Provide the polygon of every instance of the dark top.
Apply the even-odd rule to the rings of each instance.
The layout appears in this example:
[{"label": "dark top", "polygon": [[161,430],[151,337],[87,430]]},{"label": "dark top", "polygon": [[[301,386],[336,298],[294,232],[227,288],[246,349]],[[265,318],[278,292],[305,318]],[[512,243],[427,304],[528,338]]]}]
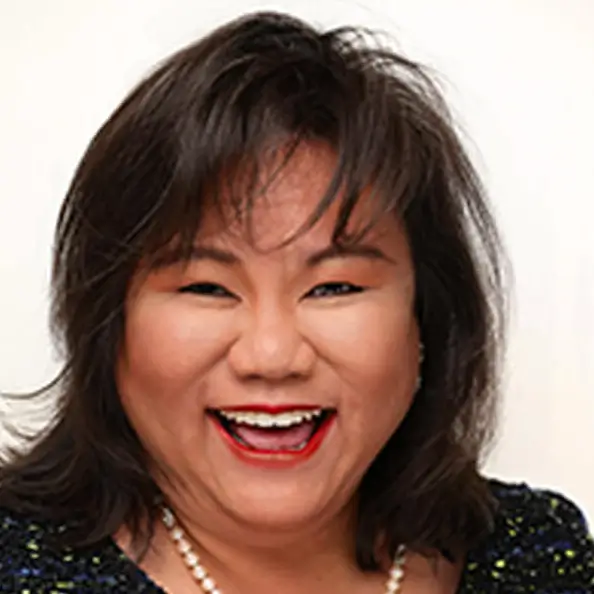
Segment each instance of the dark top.
[{"label": "dark top", "polygon": [[[545,491],[532,490],[524,485],[509,485],[493,482],[492,489],[500,504],[493,531],[482,544],[468,555],[458,594],[482,593],[594,594],[594,542],[588,532],[583,515],[575,505],[560,495]],[[110,539],[88,551],[55,551],[49,547],[46,536],[64,528],[34,522],[1,509],[0,514],[0,592],[15,594],[56,594],[61,593],[102,594],[165,594],[162,590],[134,565]]]}]

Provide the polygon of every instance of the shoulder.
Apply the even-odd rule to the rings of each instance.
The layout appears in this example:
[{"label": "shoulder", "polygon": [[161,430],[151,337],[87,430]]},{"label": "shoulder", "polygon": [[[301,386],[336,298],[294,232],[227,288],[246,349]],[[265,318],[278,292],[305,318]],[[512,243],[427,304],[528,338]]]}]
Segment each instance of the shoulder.
[{"label": "shoulder", "polygon": [[24,592],[29,591],[41,594],[52,592],[72,591],[81,592],[119,592],[130,591],[119,589],[124,579],[118,574],[124,563],[118,557],[116,550],[107,544],[84,551],[74,551],[65,547],[58,547],[55,539],[65,527],[18,514],[0,507],[0,593]]},{"label": "shoulder", "polygon": [[30,588],[42,588],[51,583],[60,584],[66,581],[65,568],[68,558],[68,550],[58,551],[52,546],[53,538],[59,528],[48,522],[35,520],[34,518],[20,514],[4,508],[0,508],[0,592],[25,591]]},{"label": "shoulder", "polygon": [[8,565],[7,559],[11,559],[26,554],[33,558],[43,551],[45,543],[49,541],[51,536],[54,531],[49,523],[36,521],[31,517],[25,516],[4,508],[0,507],[0,572],[6,569]]},{"label": "shoulder", "polygon": [[576,594],[590,592],[594,590],[594,544],[583,513],[575,503],[562,494],[551,491],[531,488],[525,484],[508,484],[491,480],[491,490],[497,502],[497,511],[492,532],[480,549],[474,552],[469,560],[468,571],[479,574],[493,582],[499,582],[509,587],[544,592],[571,592]]}]

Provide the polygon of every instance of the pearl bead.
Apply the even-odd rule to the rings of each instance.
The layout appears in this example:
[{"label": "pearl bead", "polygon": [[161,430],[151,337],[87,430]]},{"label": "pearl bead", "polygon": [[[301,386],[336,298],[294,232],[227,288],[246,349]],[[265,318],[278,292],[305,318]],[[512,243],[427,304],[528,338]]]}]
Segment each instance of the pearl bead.
[{"label": "pearl bead", "polygon": [[200,581],[204,579],[207,575],[207,573],[205,569],[202,565],[198,564],[193,570],[193,574],[196,579]]},{"label": "pearl bead", "polygon": [[163,523],[164,523],[166,527],[170,529],[174,527],[175,523],[175,519],[170,509],[164,509],[163,512]]},{"label": "pearl bead", "polygon": [[400,580],[403,576],[403,569],[399,566],[394,566],[390,571],[390,575],[393,579],[398,580]]}]

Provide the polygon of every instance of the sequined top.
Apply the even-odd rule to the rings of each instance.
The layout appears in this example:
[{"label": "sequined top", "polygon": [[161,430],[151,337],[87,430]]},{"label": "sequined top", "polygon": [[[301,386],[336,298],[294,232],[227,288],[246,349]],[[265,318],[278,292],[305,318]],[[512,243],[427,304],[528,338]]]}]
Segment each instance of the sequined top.
[{"label": "sequined top", "polygon": [[[588,532],[583,515],[575,505],[560,495],[551,492],[533,490],[525,485],[514,485],[492,482],[492,489],[500,503],[494,529],[479,547],[469,553],[459,587],[458,594],[518,593],[551,594],[594,594],[594,542]],[[15,594],[48,594],[69,593],[92,594],[166,594],[150,578],[129,560],[111,539],[90,550],[57,552],[49,547],[47,536],[65,528],[37,523],[4,510],[0,510],[0,592]]]}]

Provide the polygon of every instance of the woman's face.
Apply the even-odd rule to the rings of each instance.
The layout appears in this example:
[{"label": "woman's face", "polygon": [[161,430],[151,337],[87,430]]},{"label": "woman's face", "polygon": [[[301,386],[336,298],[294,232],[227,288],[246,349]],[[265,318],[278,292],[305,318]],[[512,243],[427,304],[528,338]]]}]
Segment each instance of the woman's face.
[{"label": "woman's face", "polygon": [[[165,266],[133,282],[126,305],[126,326],[117,371],[118,386],[127,415],[154,462],[154,470],[167,494],[190,501],[195,508],[220,513],[244,523],[280,527],[296,526],[343,508],[352,498],[363,475],[402,420],[411,405],[418,371],[419,340],[414,311],[414,274],[407,239],[396,218],[386,215],[358,246],[343,253],[330,249],[336,211],[328,211],[316,226],[284,247],[277,247],[307,220],[332,176],[336,160],[329,150],[312,145],[301,147],[254,208],[252,240],[246,241],[239,228],[226,228],[214,213],[203,222],[191,263]],[[365,222],[364,202],[355,213],[352,225]]]}]

